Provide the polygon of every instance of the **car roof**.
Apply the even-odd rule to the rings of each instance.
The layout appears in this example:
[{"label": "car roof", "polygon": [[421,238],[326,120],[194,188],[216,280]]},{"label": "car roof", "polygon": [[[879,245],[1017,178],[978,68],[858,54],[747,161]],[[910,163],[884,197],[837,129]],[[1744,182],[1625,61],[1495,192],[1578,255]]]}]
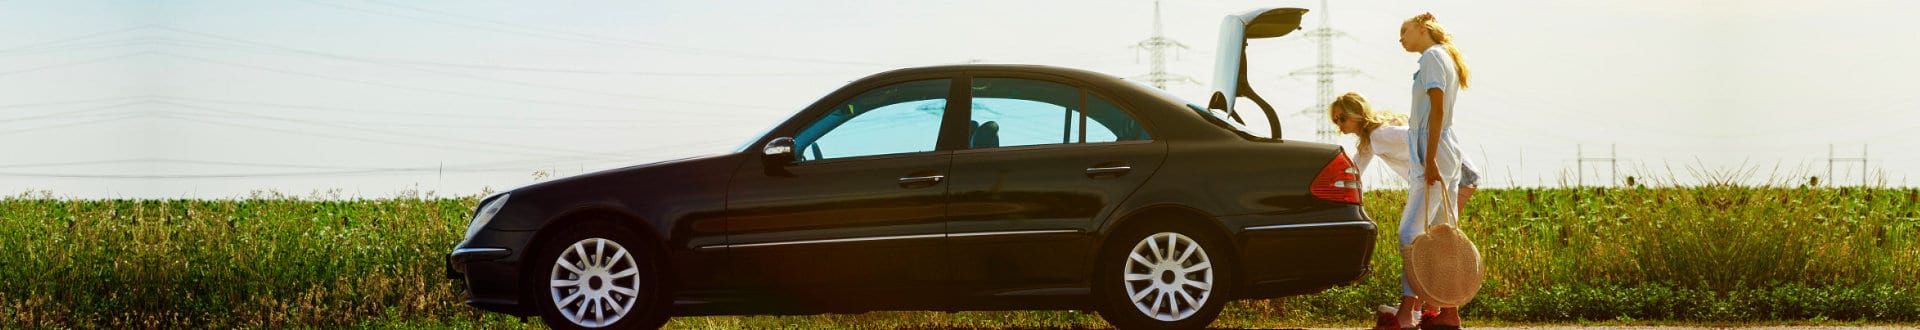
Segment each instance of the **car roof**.
[{"label": "car roof", "polygon": [[[1104,73],[1081,69],[1056,66],[1029,64],[954,64],[904,68],[877,73],[851,82],[848,86],[882,82],[905,76],[950,75],[974,72],[987,74],[1002,73],[1036,74],[1053,76],[1080,82],[1079,85],[1105,91],[1106,95],[1118,101],[1129,104],[1138,111],[1133,114],[1151,122],[1152,125],[1174,130],[1216,133],[1209,128],[1202,128],[1206,119],[1186,109],[1191,102],[1166,91]],[[1175,111],[1146,111],[1153,108],[1179,109]],[[1159,136],[1173,136],[1177,134],[1153,133]],[[1148,103],[1157,103],[1165,107],[1147,106]]]},{"label": "car roof", "polygon": [[1084,86],[1109,91],[1153,98],[1175,105],[1192,103],[1167,91],[1156,90],[1152,87],[1141,83],[1131,82],[1119,77],[1104,73],[1076,68],[1030,64],[955,64],[904,68],[881,72],[856,80],[848,85],[854,85],[873,80],[885,80],[893,77],[930,74],[951,74],[969,72],[998,73],[1030,73],[1056,76],[1082,82]]},{"label": "car roof", "polygon": [[956,64],[903,68],[877,73],[869,77],[875,77],[929,73],[947,73],[977,71],[1018,72],[1053,74],[1086,81],[1117,81],[1122,79],[1111,75],[1082,69],[1054,66],[1029,64]]}]

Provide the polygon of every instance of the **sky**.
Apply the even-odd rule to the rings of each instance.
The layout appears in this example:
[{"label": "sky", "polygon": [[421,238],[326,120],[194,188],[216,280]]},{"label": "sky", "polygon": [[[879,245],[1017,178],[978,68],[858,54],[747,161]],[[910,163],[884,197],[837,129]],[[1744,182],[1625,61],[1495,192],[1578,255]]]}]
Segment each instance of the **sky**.
[{"label": "sky", "polygon": [[[381,198],[409,192],[470,195],[609,168],[729,151],[812,101],[860,77],[896,68],[967,63],[1020,63],[1075,67],[1137,80],[1149,72],[1150,55],[1132,46],[1153,35],[1153,1],[539,1],[205,0],[201,1],[0,1],[0,107],[0,195],[44,194],[65,198],[235,198],[264,192],[328,198]],[[1729,179],[1746,184],[1797,182],[1810,175],[1827,176],[1830,148],[1841,158],[1864,158],[1873,184],[1920,185],[1920,105],[1912,77],[1920,76],[1920,30],[1905,23],[1920,5],[1910,1],[1340,1],[1165,1],[1160,2],[1162,34],[1188,47],[1168,53],[1168,72],[1209,82],[1222,17],[1264,7],[1308,7],[1307,28],[1328,24],[1343,35],[1333,41],[1333,64],[1360,72],[1336,77],[1335,94],[1358,90],[1384,110],[1406,111],[1416,56],[1399,49],[1396,30],[1404,18],[1431,11],[1455,36],[1474,77],[1457,104],[1456,130],[1491,187],[1617,184],[1616,177],[1635,176],[1647,183],[1693,185]],[[1306,38],[1255,40],[1249,48],[1251,84],[1280,110],[1285,138],[1314,140],[1315,77],[1289,74],[1316,63],[1318,46]],[[1839,162],[1828,182],[1859,184],[1861,162]],[[1212,89],[1203,83],[1175,83],[1167,89],[1199,103]],[[1367,178],[1392,183],[1382,169]]]}]

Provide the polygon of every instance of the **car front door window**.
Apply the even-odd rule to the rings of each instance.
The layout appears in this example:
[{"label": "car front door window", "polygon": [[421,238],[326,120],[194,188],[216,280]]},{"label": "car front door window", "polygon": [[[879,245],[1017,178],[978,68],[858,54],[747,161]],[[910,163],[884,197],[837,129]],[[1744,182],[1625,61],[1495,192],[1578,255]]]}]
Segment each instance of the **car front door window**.
[{"label": "car front door window", "polygon": [[804,161],[932,151],[936,148],[941,124],[945,111],[951,80],[940,79],[909,82],[874,89],[837,106],[821,118],[805,127],[795,138],[797,160]]}]

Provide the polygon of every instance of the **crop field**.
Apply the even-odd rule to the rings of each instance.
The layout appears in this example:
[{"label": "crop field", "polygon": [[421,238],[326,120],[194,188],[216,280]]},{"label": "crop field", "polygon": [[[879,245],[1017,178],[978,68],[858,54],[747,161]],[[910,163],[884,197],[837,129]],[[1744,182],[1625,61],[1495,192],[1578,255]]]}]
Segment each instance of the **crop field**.
[{"label": "crop field", "polygon": [[[479,312],[462,304],[457,285],[443,277],[443,258],[461,236],[477,197],[447,197],[410,193],[392,198],[344,201],[267,193],[233,200],[60,200],[42,192],[0,198],[0,328],[540,328],[538,322]],[[1920,321],[1920,196],[1911,188],[1823,188],[1712,185],[1697,187],[1483,189],[1466,209],[1464,227],[1481,248],[1489,276],[1479,299],[1462,310],[1469,322],[1712,324],[1858,322],[1907,325]],[[1372,274],[1355,284],[1312,295],[1232,303],[1214,326],[1263,328],[1320,325],[1359,327],[1371,324],[1370,306],[1397,301],[1399,261],[1393,234],[1405,193],[1389,190],[1366,193],[1365,206],[1382,228]],[[1096,315],[1072,311],[1023,312],[880,312],[850,315],[703,317],[674,319],[668,328],[1096,328],[1106,326]]]}]

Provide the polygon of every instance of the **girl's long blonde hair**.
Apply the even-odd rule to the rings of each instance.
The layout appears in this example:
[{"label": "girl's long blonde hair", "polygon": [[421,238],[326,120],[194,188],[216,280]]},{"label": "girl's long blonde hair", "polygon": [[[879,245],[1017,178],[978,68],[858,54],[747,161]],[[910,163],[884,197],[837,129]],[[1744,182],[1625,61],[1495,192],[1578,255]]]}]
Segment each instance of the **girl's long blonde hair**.
[{"label": "girl's long blonde hair", "polygon": [[1363,95],[1357,92],[1350,92],[1336,98],[1329,106],[1329,119],[1337,126],[1344,119],[1351,119],[1360,120],[1359,131],[1355,133],[1359,140],[1357,147],[1358,151],[1362,154],[1371,152],[1370,139],[1371,133],[1381,126],[1388,125],[1405,125],[1408,119],[1407,115],[1393,112],[1374,111]]},{"label": "girl's long blonde hair", "polygon": [[1438,23],[1436,18],[1430,13],[1423,13],[1405,21],[1405,24],[1417,24],[1425,29],[1429,37],[1438,44],[1443,45],[1448,52],[1456,67],[1456,72],[1461,89],[1468,89],[1470,71],[1464,60],[1463,56],[1452,40],[1452,35],[1446,31],[1444,27]]}]

